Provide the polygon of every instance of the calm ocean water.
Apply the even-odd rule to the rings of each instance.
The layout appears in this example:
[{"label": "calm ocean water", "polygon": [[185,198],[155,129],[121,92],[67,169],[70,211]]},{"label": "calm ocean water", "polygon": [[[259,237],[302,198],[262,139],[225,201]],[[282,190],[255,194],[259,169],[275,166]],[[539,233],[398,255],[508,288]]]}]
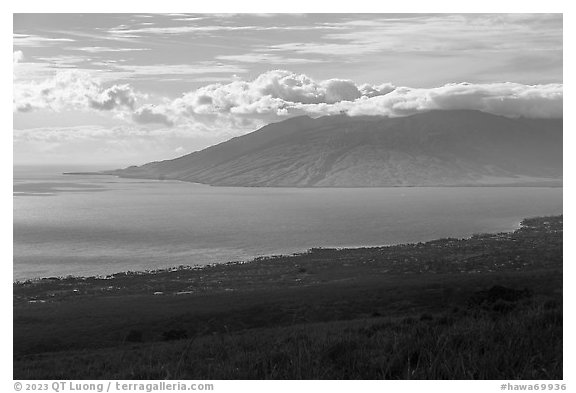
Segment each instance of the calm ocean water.
[{"label": "calm ocean water", "polygon": [[423,241],[447,236],[466,237],[475,233],[514,230],[524,217],[562,213],[562,188],[385,188],[345,189],[247,188],[215,187],[181,182],[121,179],[109,176],[61,175],[62,171],[108,169],[96,168],[14,167],[14,279],[67,275],[90,275],[168,267],[182,264],[191,265],[251,259],[256,256],[300,252],[312,247],[344,247],[367,246]]}]

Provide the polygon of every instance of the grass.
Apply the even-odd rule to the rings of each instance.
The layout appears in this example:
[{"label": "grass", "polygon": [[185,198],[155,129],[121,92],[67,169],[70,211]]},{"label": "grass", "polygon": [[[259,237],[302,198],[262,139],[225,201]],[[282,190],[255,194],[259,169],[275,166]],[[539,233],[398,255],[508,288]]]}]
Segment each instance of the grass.
[{"label": "grass", "polygon": [[120,347],[91,351],[77,351],[37,355],[21,361],[15,365],[20,371],[14,377],[18,379],[97,379],[101,378],[124,379],[369,379],[507,379],[562,379],[562,312],[560,303],[546,303],[545,299],[532,299],[515,305],[511,310],[486,309],[458,310],[437,314],[422,314],[418,317],[377,318],[347,321],[301,324],[278,328],[256,329],[232,333],[200,334],[187,339],[174,342],[156,342],[144,344],[126,344]]},{"label": "grass", "polygon": [[[317,250],[299,256],[262,259],[246,264],[235,264],[198,269],[178,269],[145,274],[120,274],[110,278],[66,278],[14,284],[14,379],[442,379],[562,379],[562,216],[525,220],[523,228],[511,234],[478,235],[468,239],[444,239],[428,243],[359,250]],[[196,289],[182,295],[175,294],[187,288]],[[163,295],[153,295],[162,288]]]}]

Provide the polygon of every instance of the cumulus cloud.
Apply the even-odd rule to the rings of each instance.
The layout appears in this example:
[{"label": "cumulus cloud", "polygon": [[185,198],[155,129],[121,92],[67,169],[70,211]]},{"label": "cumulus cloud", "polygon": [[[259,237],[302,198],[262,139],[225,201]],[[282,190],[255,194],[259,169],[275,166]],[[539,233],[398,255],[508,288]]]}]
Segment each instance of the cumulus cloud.
[{"label": "cumulus cloud", "polygon": [[115,85],[102,91],[96,97],[88,97],[89,102],[91,107],[98,110],[111,110],[118,107],[124,107],[133,109],[136,100],[135,95],[132,89],[129,85],[123,84],[125,85]]},{"label": "cumulus cloud", "polygon": [[[85,73],[77,71],[60,71],[53,77],[40,82],[15,82],[14,107],[16,111],[25,112],[37,109],[48,109],[56,111],[67,109],[114,111],[137,124],[155,124],[169,127],[195,123],[217,124],[228,129],[233,128],[244,130],[297,115],[307,114],[317,116],[345,113],[351,116],[369,115],[404,116],[434,110],[472,109],[509,117],[560,118],[563,114],[563,84],[526,85],[506,82],[481,84],[459,83],[432,88],[397,87],[389,83],[376,85],[358,84],[351,80],[341,79],[316,80],[306,75],[283,70],[274,70],[263,73],[252,80],[237,79],[227,84],[220,83],[210,84],[186,93],[174,100],[165,100],[162,105],[144,105],[136,108],[137,93],[128,85],[115,85],[105,88]],[[23,54],[14,52],[14,61],[19,62]]]},{"label": "cumulus cloud", "polygon": [[387,84],[378,86],[366,85],[359,86],[350,80],[336,79],[317,81],[305,75],[283,70],[274,70],[262,74],[251,81],[237,80],[227,84],[211,84],[185,94],[180,98],[173,101],[170,106],[174,112],[180,116],[194,116],[198,117],[214,115],[261,116],[269,115],[273,116],[285,116],[298,112],[298,105],[325,104],[333,104],[345,101],[352,102],[363,97],[373,97],[388,93],[395,88]]},{"label": "cumulus cloud", "polygon": [[168,126],[173,126],[174,123],[165,112],[163,108],[150,105],[146,105],[139,108],[132,114],[132,118],[136,123],[143,124],[162,124]]},{"label": "cumulus cloud", "polygon": [[345,111],[350,115],[371,115],[404,116],[431,110],[452,110],[463,109],[478,110],[498,115],[513,117],[548,118],[559,118],[563,116],[563,84],[527,85],[515,83],[502,83],[480,84],[461,83],[459,84],[448,84],[441,87],[426,89],[417,89],[404,87],[398,88],[386,95],[357,100],[352,103],[341,105],[337,108],[307,108],[312,111],[328,112]]},{"label": "cumulus cloud", "polygon": [[14,81],[14,110],[20,112],[26,112],[39,109],[47,109],[55,111],[70,110],[81,110],[92,109],[106,111],[118,109],[125,109],[132,110],[136,102],[136,94],[129,85],[114,85],[105,89],[101,84],[93,79],[88,73],[71,70],[58,72],[54,77],[39,82],[33,81],[26,82]]},{"label": "cumulus cloud", "polygon": [[13,52],[13,63],[14,65],[17,64],[22,61],[24,56],[23,57],[23,52],[19,50]]},{"label": "cumulus cloud", "polygon": [[166,125],[188,120],[203,121],[218,119],[254,119],[265,122],[275,121],[290,116],[308,114],[317,116],[344,113],[353,116],[365,115],[404,116],[434,110],[472,109],[509,117],[554,118],[562,117],[563,84],[529,85],[509,83],[472,84],[468,83],[449,84],[434,88],[397,87],[389,83],[377,85],[364,84],[359,85],[350,80],[339,79],[315,80],[305,75],[282,70],[265,72],[251,81],[237,80],[227,84],[211,84],[185,94],[181,97],[162,106],[152,108],[146,107],[140,108],[134,116],[135,121],[145,123],[154,122]]}]

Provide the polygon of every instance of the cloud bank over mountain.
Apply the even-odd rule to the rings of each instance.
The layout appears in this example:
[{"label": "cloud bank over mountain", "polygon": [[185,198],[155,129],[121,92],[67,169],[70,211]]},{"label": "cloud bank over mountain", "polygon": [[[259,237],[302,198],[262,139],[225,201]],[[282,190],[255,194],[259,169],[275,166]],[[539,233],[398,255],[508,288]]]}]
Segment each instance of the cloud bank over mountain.
[{"label": "cloud bank over mountain", "polygon": [[[58,72],[54,77],[41,82],[15,82],[14,111],[25,112],[40,109],[59,111],[66,109],[108,111],[118,111],[137,124],[156,124],[167,127],[192,122],[212,122],[216,119],[222,121],[241,122],[248,127],[253,122],[260,124],[281,120],[293,116],[307,114],[316,116],[345,113],[351,116],[370,115],[380,115],[398,117],[434,110],[470,109],[511,117],[546,118],[562,118],[563,98],[563,84],[526,85],[517,83],[502,82],[481,84],[475,83],[454,83],[432,88],[397,87],[390,83],[383,83],[379,85],[359,84],[351,80],[339,79],[316,80],[306,75],[284,70],[273,70],[261,74],[252,80],[235,80],[226,84],[219,83],[207,85],[186,93],[175,99],[164,98],[160,104],[143,103],[137,107],[138,98],[145,98],[144,94],[139,94],[128,84],[116,85],[106,88],[87,73],[67,70]],[[14,53],[14,66],[18,66],[23,53]]]},{"label": "cloud bank over mountain", "polygon": [[459,109],[478,110],[488,113],[510,117],[549,118],[562,118],[563,92],[563,84],[529,85],[524,85],[516,83],[500,83],[482,84],[456,83],[428,89],[418,89],[406,87],[399,87],[385,95],[367,98],[363,97],[352,102],[341,102],[335,105],[306,106],[306,111],[326,114],[344,111],[352,116],[363,115],[384,115],[392,117],[406,116],[431,110],[455,110]]},{"label": "cloud bank over mountain", "polygon": [[153,108],[153,117],[151,108],[135,116],[138,122],[174,123],[187,118],[198,120],[209,117],[248,117],[271,121],[302,114],[323,115],[346,113],[351,116],[366,115],[381,115],[393,117],[405,116],[433,110],[471,109],[511,117],[548,118],[562,118],[563,84],[526,85],[506,82],[485,84],[455,83],[433,88],[396,87],[388,82],[380,85],[358,84],[350,80],[330,79],[317,81],[306,75],[283,70],[273,70],[260,75],[252,81],[237,80],[227,84],[211,84],[190,92],[164,105]]}]

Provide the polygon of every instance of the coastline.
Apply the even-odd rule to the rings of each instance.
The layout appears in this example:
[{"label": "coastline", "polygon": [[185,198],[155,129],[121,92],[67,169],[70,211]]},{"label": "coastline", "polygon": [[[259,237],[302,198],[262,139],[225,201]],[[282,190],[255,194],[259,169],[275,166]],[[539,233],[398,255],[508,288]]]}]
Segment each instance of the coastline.
[{"label": "coastline", "polygon": [[[13,281],[56,276],[89,276],[110,274],[130,270],[169,268],[173,266],[247,261],[258,256],[301,254],[314,247],[335,248],[355,248],[374,247],[432,240],[443,237],[463,238],[481,232],[491,233],[515,229],[523,217],[562,213],[561,188],[419,188],[403,187],[383,189],[271,189],[214,187],[178,181],[144,181],[101,176],[91,181],[88,176],[71,177],[64,182],[61,175],[48,180],[62,183],[62,189],[45,184],[29,185],[31,192],[54,188],[54,199],[14,197],[15,213],[14,223],[16,239],[14,257]],[[157,240],[142,248],[130,243],[120,243],[122,237],[106,235],[107,222],[98,218],[110,214],[115,226],[124,228],[128,237],[141,230],[153,232],[115,219],[122,213],[132,222],[150,216],[158,224]],[[40,217],[56,220],[60,214],[67,224],[72,213],[94,217],[78,225],[82,231],[70,234],[80,245],[75,250],[65,236],[52,235],[61,232],[44,231]],[[182,214],[162,213],[162,207],[146,208],[148,201],[138,193],[149,188],[167,197],[167,201],[183,208]],[[202,235],[200,221],[194,221],[198,215],[215,227],[210,231],[228,236],[222,240],[214,236]],[[107,239],[111,247],[98,239],[101,250],[93,248],[91,230],[100,230],[102,239]],[[257,198],[265,209],[252,218],[250,213]],[[104,209],[110,203],[120,210],[118,215],[105,209],[98,216],[95,209]],[[28,232],[41,239],[46,238],[56,240],[35,246],[35,239]],[[192,199],[209,207],[196,213]],[[83,209],[84,194],[93,204],[92,208]],[[59,212],[41,207],[57,203]],[[194,228],[195,237],[187,238],[189,228]],[[226,215],[218,215],[219,204],[226,211]],[[35,209],[36,216],[26,213],[28,208]],[[241,220],[248,220],[249,226],[244,228]],[[413,206],[416,213],[403,210]],[[57,228],[68,232],[68,225]],[[232,209],[236,199],[240,205]],[[105,190],[97,195],[89,193]],[[172,214],[176,221],[169,222]],[[38,217],[32,221],[25,217]],[[100,188],[92,190],[88,186]]]},{"label": "coastline", "polygon": [[[501,234],[512,234],[523,228],[523,222],[532,219],[540,217],[527,217],[511,225],[509,230],[496,232],[489,231],[462,237],[455,237],[437,238],[425,240],[418,242],[404,242],[374,245],[323,246],[313,247],[289,253],[272,253],[253,257],[249,259],[226,261],[205,264],[185,265],[183,264],[151,269],[118,271],[107,274],[77,275],[72,274],[62,275],[57,275],[19,279],[13,279],[13,285],[34,282],[39,282],[43,280],[58,280],[75,279],[79,280],[98,279],[108,279],[116,275],[138,275],[140,276],[171,272],[182,270],[202,270],[217,266],[222,266],[241,265],[248,264],[263,260],[274,259],[286,259],[305,256],[317,250],[322,250],[336,252],[350,252],[362,250],[376,250],[393,247],[404,247],[419,244],[425,244],[442,240],[469,240],[476,236],[494,235]],[[548,217],[562,217],[562,215],[557,216],[545,216]]]},{"label": "coastline", "polygon": [[111,176],[122,179],[131,179],[150,180],[162,182],[163,181],[175,181],[213,187],[233,187],[256,188],[289,188],[333,189],[341,188],[346,189],[385,188],[451,188],[474,187],[506,187],[563,188],[563,179],[545,178],[540,179],[536,178],[517,182],[496,182],[492,183],[488,182],[484,183],[480,182],[472,183],[450,184],[403,184],[383,186],[325,186],[273,185],[256,185],[234,184],[214,184],[191,181],[173,178],[160,178],[157,176],[134,176],[115,173],[106,173],[112,171],[99,171],[95,172],[62,172],[61,174],[67,176]]},{"label": "coastline", "polygon": [[[311,249],[306,254],[260,258],[246,263],[234,262],[197,269],[186,267],[147,273],[137,272],[119,273],[106,278],[57,278],[13,284],[14,376],[18,379],[271,379],[407,379],[471,379],[562,379],[563,216],[523,219],[521,228],[513,232],[474,235],[466,239],[449,238],[386,247],[351,249]],[[416,374],[411,374],[417,363],[408,362],[416,354],[423,360]],[[442,369],[424,367],[440,357]],[[464,350],[473,355],[462,364],[459,355]],[[186,354],[185,368],[174,354]]]},{"label": "coastline", "polygon": [[[14,296],[22,301],[52,301],[71,295],[93,295],[130,293],[151,294],[158,292],[165,294],[194,294],[270,288],[277,286],[292,286],[315,285],[341,280],[350,280],[350,274],[356,275],[354,279],[368,278],[372,275],[423,274],[444,274],[448,273],[467,274],[490,273],[501,271],[513,271],[542,265],[534,248],[540,246],[542,250],[551,249],[561,257],[562,249],[556,250],[557,243],[562,241],[563,215],[523,219],[516,230],[505,232],[475,234],[466,238],[444,238],[422,242],[373,247],[345,248],[311,248],[305,252],[288,255],[274,255],[258,257],[247,261],[232,261],[199,266],[184,265],[150,270],[120,272],[107,275],[48,277],[13,282]],[[515,249],[522,253],[522,258],[516,256],[512,259],[507,255]],[[475,256],[479,249],[484,249],[482,259]]]}]

